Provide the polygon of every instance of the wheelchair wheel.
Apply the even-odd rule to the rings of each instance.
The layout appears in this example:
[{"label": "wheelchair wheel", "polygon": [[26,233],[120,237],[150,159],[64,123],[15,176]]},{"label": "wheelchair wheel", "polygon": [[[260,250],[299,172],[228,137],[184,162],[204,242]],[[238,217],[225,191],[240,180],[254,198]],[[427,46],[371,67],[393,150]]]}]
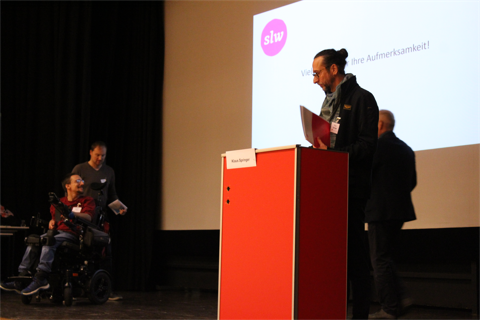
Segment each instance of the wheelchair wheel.
[{"label": "wheelchair wheel", "polygon": [[72,305],[73,298],[72,293],[72,288],[70,287],[65,287],[64,290],[64,302],[67,307]]},{"label": "wheelchair wheel", "polygon": [[92,277],[89,282],[88,287],[87,285],[88,291],[87,296],[90,301],[95,304],[101,304],[105,303],[108,299],[110,295],[111,291],[111,282],[110,277],[105,271],[99,270]]},{"label": "wheelchair wheel", "polygon": [[33,296],[22,296],[22,303],[26,305],[29,305],[31,303],[32,297]]}]

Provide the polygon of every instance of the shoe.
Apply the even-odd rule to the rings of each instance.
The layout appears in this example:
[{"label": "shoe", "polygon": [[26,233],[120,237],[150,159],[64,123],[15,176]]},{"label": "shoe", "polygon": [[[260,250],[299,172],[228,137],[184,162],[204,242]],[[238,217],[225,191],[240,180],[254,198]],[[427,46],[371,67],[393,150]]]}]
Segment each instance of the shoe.
[{"label": "shoe", "polygon": [[[7,282],[1,282],[0,284],[0,288],[6,291],[14,291],[20,294],[24,287],[24,285],[22,281],[16,280],[15,281]],[[28,271],[22,271],[17,278],[20,277],[28,277],[32,274]],[[14,278],[16,277],[11,277]]]},{"label": "shoe", "polygon": [[21,288],[21,283],[18,281],[10,281],[12,282],[8,282],[4,283],[5,282],[0,283],[0,288],[6,291],[14,291],[20,294],[22,289]]},{"label": "shoe", "polygon": [[115,301],[122,300],[123,298],[122,296],[118,295],[116,295],[113,291],[110,293],[109,300],[111,301]]},{"label": "shoe", "polygon": [[396,319],[398,318],[394,315],[390,314],[386,312],[382,309],[381,309],[375,313],[369,315],[368,318],[369,319]]},{"label": "shoe", "polygon": [[34,277],[32,283],[23,290],[21,292],[22,295],[29,296],[34,294],[41,290],[46,290],[50,288],[50,285],[46,279],[40,279],[36,277]]}]

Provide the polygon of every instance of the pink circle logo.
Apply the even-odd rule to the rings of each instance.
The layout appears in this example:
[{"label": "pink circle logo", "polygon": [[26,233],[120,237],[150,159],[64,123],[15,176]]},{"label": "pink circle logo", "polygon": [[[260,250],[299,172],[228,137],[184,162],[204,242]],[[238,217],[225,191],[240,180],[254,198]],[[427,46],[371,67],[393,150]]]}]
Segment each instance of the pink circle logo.
[{"label": "pink circle logo", "polygon": [[274,19],[267,24],[262,32],[261,39],[261,46],[265,54],[269,56],[274,56],[278,54],[283,48],[286,42],[287,36],[287,30],[286,25],[283,20],[278,19]]}]

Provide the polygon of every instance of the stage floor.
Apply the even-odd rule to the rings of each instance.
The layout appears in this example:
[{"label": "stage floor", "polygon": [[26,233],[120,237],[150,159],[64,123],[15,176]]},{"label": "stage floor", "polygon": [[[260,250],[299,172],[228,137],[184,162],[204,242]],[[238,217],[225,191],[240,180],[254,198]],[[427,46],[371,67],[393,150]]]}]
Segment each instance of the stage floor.
[{"label": "stage floor", "polygon": [[[86,299],[77,299],[71,307],[52,304],[47,299],[40,302],[32,301],[30,305],[24,305],[19,294],[1,291],[0,315],[2,319],[96,319],[217,319],[217,292],[211,291],[187,290],[181,290],[169,288],[162,288],[153,292],[117,292],[125,298],[115,302],[108,302],[102,305],[93,305]],[[435,308],[414,306],[408,314],[404,315],[399,319],[478,319],[478,316],[472,315],[470,310]],[[378,305],[372,303],[371,312],[378,310]]]}]

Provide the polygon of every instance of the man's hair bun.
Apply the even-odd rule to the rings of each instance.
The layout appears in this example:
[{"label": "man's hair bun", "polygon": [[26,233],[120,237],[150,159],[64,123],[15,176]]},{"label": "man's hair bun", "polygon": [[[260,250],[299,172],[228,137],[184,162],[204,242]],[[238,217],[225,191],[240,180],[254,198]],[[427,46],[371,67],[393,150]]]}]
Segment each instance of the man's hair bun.
[{"label": "man's hair bun", "polygon": [[339,50],[338,53],[340,55],[346,59],[348,57],[348,53],[346,49],[343,48]]}]

